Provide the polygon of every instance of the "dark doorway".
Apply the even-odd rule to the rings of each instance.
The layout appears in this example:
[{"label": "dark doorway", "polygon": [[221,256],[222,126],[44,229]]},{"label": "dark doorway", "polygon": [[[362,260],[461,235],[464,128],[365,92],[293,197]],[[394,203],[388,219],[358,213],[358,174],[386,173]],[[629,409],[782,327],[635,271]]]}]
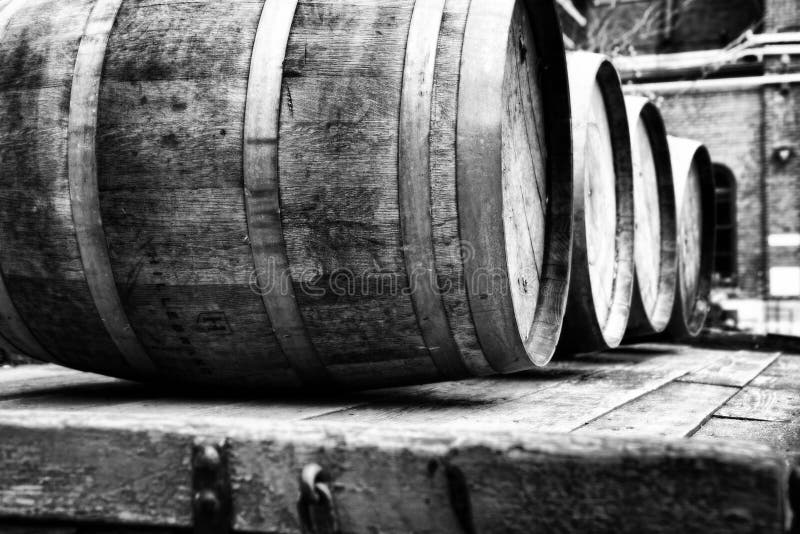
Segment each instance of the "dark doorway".
[{"label": "dark doorway", "polygon": [[713,167],[716,196],[716,240],[714,273],[716,282],[723,286],[735,286],[737,282],[737,212],[736,205],[737,191],[735,177],[728,167],[715,163]]}]

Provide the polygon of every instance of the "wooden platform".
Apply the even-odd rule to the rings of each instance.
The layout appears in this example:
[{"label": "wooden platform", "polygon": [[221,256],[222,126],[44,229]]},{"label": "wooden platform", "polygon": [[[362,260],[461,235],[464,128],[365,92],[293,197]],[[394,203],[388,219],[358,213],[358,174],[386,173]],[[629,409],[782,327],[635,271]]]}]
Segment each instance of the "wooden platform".
[{"label": "wooden platform", "polygon": [[[800,454],[800,356],[768,352],[718,350],[660,345],[641,346],[560,363],[543,370],[510,377],[337,395],[252,399],[178,396],[168,391],[47,366],[0,370],[0,517],[20,525],[28,520],[175,527],[191,527],[191,448],[197,437],[229,440],[236,530],[244,532],[296,532],[297,477],[305,463],[316,462],[331,472],[342,530],[348,532],[589,532],[784,532],[792,516],[787,503],[790,472]],[[464,496],[453,497],[453,472],[459,473]],[[467,516],[458,500],[466,499]]]}]

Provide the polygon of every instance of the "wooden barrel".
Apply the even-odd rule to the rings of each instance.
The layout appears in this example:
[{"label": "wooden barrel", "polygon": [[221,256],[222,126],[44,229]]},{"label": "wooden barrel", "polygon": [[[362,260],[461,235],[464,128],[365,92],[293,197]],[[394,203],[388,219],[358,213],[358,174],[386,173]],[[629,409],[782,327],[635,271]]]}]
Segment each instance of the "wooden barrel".
[{"label": "wooden barrel", "polygon": [[574,144],[573,175],[574,236],[571,278],[567,310],[559,351],[563,353],[588,352],[616,347],[621,343],[628,322],[633,284],[633,184],[631,150],[625,102],[617,72],[604,56],[582,52],[568,54],[568,67],[573,115],[573,140]]},{"label": "wooden barrel", "polygon": [[665,330],[671,318],[677,281],[676,219],[675,196],[669,148],[663,120],[657,107],[644,97],[625,96],[631,136],[634,176],[634,249],[635,278],[630,317],[626,334],[629,338],[658,334]]},{"label": "wooden barrel", "polygon": [[2,13],[0,24],[0,196],[0,334],[25,353],[68,366],[115,376],[219,387],[382,386],[517,371],[548,362],[554,349],[566,301],[571,227],[570,120],[564,52],[552,0],[387,0],[347,3],[331,0],[195,0],[187,3],[140,0],[14,0]]},{"label": "wooden barrel", "polygon": [[678,340],[699,335],[704,325],[710,309],[709,301],[714,260],[715,236],[715,193],[712,163],[708,150],[700,142],[670,136],[669,141],[674,179],[676,204],[678,212],[678,280],[676,296],[671,318],[667,331],[669,336]]}]

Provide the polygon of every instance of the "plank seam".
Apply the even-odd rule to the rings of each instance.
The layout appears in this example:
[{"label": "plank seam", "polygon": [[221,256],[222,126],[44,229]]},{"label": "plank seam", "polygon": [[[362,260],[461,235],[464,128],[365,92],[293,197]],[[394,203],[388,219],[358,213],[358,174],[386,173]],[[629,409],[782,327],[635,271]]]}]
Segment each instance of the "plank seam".
[{"label": "plank seam", "polygon": [[78,48],[71,91],[68,133],[68,173],[72,216],[84,273],[94,304],[107,332],[125,360],[134,371],[148,375],[155,371],[155,367],[129,321],[117,289],[102,220],[97,172],[96,145],[98,109],[101,78],[109,36],[123,0],[98,0],[91,10]]},{"label": "plank seam", "polygon": [[[667,386],[672,383],[677,382],[680,377],[665,381],[662,378],[662,380],[653,384],[653,387],[642,393],[621,403],[613,408],[605,412],[570,430],[570,432],[574,432],[591,424],[605,417],[623,407],[631,404],[654,392],[659,390]],[[681,376],[692,373],[711,364],[701,364],[696,368],[688,371]],[[631,365],[632,366],[625,368],[635,370],[636,363]]]}]

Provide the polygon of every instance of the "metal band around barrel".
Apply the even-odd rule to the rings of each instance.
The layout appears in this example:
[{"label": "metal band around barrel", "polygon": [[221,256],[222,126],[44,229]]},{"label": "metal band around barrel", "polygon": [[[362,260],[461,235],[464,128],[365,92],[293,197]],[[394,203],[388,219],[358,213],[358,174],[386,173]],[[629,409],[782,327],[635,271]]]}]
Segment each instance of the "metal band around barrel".
[{"label": "metal band around barrel", "polygon": [[[57,361],[38,341],[23,320],[11,298],[3,276],[0,271],[0,335],[9,347],[5,348],[15,350],[37,359],[49,362]],[[24,5],[25,0],[13,0],[0,10],[0,40],[4,37],[12,16]]]},{"label": "metal band around barrel", "polygon": [[321,362],[305,326],[293,289],[280,216],[280,202],[278,156],[278,144],[284,59],[298,0],[266,0],[261,15],[253,47],[246,101],[243,151],[245,198],[249,236],[259,289],[278,342],[292,367],[304,382],[315,384],[330,383],[329,374]]},{"label": "metal band around barrel", "polygon": [[497,372],[505,373],[529,369],[531,364],[519,334],[509,335],[518,331],[508,279],[503,217],[502,136],[503,84],[504,70],[496,67],[505,63],[509,31],[516,0],[493,0],[489,1],[473,1],[470,6],[463,43],[459,87],[456,143],[457,161],[457,195],[461,238],[471,246],[473,254],[464,261],[465,279],[471,312],[480,344],[489,363]]},{"label": "metal band around barrel", "polygon": [[101,76],[109,36],[122,0],[98,0],[91,11],[86,28],[78,49],[73,78],[70,105],[68,147],[68,170],[72,215],[86,280],[99,315],[107,331],[125,359],[132,368],[141,373],[149,374],[156,369],[131,326],[123,307],[114,278],[101,215],[97,173],[96,150],[97,116]]},{"label": "metal band around barrel", "polygon": [[446,378],[455,379],[467,377],[470,373],[461,357],[452,334],[438,287],[432,231],[431,198],[430,138],[432,98],[438,41],[446,0],[429,0],[415,4],[408,35],[402,88],[399,133],[399,195],[404,246],[403,251],[413,303],[419,327],[434,364]]}]

